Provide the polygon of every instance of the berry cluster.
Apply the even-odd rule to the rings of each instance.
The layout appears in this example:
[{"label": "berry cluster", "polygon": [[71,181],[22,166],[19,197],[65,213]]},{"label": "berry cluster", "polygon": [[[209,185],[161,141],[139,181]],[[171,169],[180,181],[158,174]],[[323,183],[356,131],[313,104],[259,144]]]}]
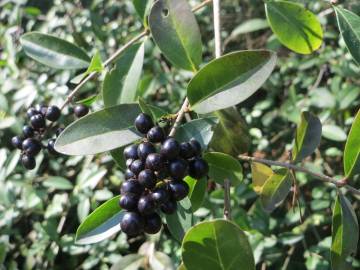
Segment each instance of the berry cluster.
[{"label": "berry cluster", "polygon": [[[43,147],[46,147],[49,153],[53,154],[57,154],[54,148],[55,142],[54,138],[49,139],[46,146],[42,146],[41,140],[44,134],[46,127],[46,120],[54,123],[60,118],[61,114],[61,110],[56,106],[37,105],[34,107],[30,107],[27,111],[27,116],[29,119],[29,125],[25,125],[22,130],[23,134],[19,136],[14,136],[11,140],[12,145],[22,151],[21,160],[22,165],[27,169],[31,170],[35,168],[36,166],[35,156],[40,153]],[[74,113],[77,117],[81,117],[87,114],[89,110],[86,106],[82,105],[77,105],[74,109]],[[56,130],[56,137],[60,135],[63,130],[61,127]]]},{"label": "berry cluster", "polygon": [[157,210],[161,210],[164,214],[171,214],[175,212],[177,208],[177,202],[183,199],[189,194],[189,185],[182,179],[188,175],[196,179],[199,179],[208,174],[208,165],[206,161],[201,158],[202,149],[200,144],[197,140],[192,139],[188,142],[179,143],[174,138],[166,136],[164,130],[159,125],[154,125],[150,116],[142,113],[135,120],[135,126],[138,131],[145,135],[146,133],[146,138],[139,144],[134,144],[125,148],[124,153],[127,169],[125,175],[126,180],[121,187],[121,196],[119,204],[123,209],[127,210],[123,217],[120,225],[123,232],[130,236],[135,236],[144,232],[150,234],[155,234],[162,228],[162,222]]}]

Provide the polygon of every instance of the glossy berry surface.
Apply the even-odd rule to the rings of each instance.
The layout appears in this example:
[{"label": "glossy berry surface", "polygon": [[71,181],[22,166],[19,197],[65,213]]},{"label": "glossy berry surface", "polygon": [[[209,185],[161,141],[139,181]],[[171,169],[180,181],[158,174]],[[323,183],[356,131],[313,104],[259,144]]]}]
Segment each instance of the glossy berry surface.
[{"label": "glossy berry surface", "polygon": [[138,200],[139,200],[139,196],[134,194],[124,194],[126,195],[122,195],[119,201],[119,204],[122,209],[129,210],[129,211],[134,210],[134,212],[137,208]]},{"label": "glossy berry surface", "polygon": [[141,195],[144,189],[143,188],[139,183],[137,180],[133,179],[126,181],[122,183],[121,190],[121,194],[125,195],[126,194],[130,194]]},{"label": "glossy berry surface", "polygon": [[36,129],[36,130],[45,128],[45,120],[43,116],[41,115],[43,114],[37,114],[33,116],[30,119],[31,126],[35,129]]},{"label": "glossy berry surface", "polygon": [[156,150],[153,144],[149,142],[143,142],[138,145],[137,151],[139,159],[146,160],[147,156],[152,153],[155,153],[156,151]]},{"label": "glossy berry surface", "polygon": [[141,185],[146,188],[151,189],[155,187],[156,183],[156,177],[152,170],[146,169],[142,171],[141,171],[138,176],[138,180]]},{"label": "glossy berry surface", "polygon": [[144,231],[149,234],[155,234],[159,232],[162,226],[162,223],[161,218],[157,213],[153,213],[145,218]]},{"label": "glossy berry surface", "polygon": [[21,149],[20,150],[22,149],[22,145],[23,141],[20,136],[14,136],[13,138],[12,136],[11,143],[15,148]]},{"label": "glossy berry surface", "polygon": [[160,154],[156,153],[152,153],[151,155],[150,153],[146,159],[146,163],[145,164],[146,168],[150,169],[154,171],[159,171],[164,168],[165,165],[163,157]]},{"label": "glossy berry surface", "polygon": [[161,205],[161,211],[164,213],[169,215],[175,213],[177,209],[177,205],[176,201],[172,200],[168,200],[167,202]]},{"label": "glossy berry surface", "polygon": [[169,165],[169,172],[170,176],[174,179],[179,180],[183,179],[187,174],[188,168],[188,162],[183,159],[178,159],[171,161]]},{"label": "glossy berry surface", "polygon": [[41,113],[34,108],[35,107],[31,107],[27,110],[27,114],[28,118],[30,118],[35,115],[39,114]]},{"label": "glossy berry surface", "polygon": [[148,215],[153,213],[156,209],[156,205],[154,201],[151,196],[147,195],[141,197],[138,202],[138,210],[140,214],[144,215]]},{"label": "glossy berry surface", "polygon": [[38,111],[45,117],[48,107],[44,105],[40,104],[39,104],[35,106],[35,109]]},{"label": "glossy berry surface", "polygon": [[155,143],[159,143],[163,141],[165,139],[165,135],[164,131],[161,127],[157,126],[155,126],[149,130],[147,134],[147,138],[150,142]]},{"label": "glossy berry surface", "polygon": [[180,146],[178,142],[173,138],[167,138],[163,143],[160,151],[163,156],[169,160],[171,160],[177,158],[180,152]]},{"label": "glossy berry surface", "polygon": [[22,165],[27,169],[30,170],[34,169],[36,166],[36,162],[34,157],[33,156],[25,155],[27,154],[23,155],[22,154],[21,161]]},{"label": "glossy berry surface", "polygon": [[124,154],[125,159],[138,159],[138,146],[135,144],[128,146],[124,149],[123,155]]},{"label": "glossy berry surface", "polygon": [[47,150],[50,151],[48,152],[54,155],[58,154],[58,153],[55,149],[54,147],[55,143],[55,139],[50,139],[48,142],[47,146]]},{"label": "glossy berry surface", "polygon": [[156,204],[160,205],[168,201],[170,197],[169,195],[169,191],[164,188],[158,188],[151,193],[151,197],[152,197]]},{"label": "glossy berry surface", "polygon": [[201,144],[195,139],[191,139],[189,143],[190,143],[191,147],[193,148],[194,154],[194,155],[198,156],[201,155],[202,147],[201,149]]},{"label": "glossy berry surface", "polygon": [[89,108],[86,106],[82,104],[79,104],[74,107],[74,113],[77,118],[80,118],[88,114],[89,112]]},{"label": "glossy berry surface", "polygon": [[144,161],[137,159],[132,162],[130,166],[130,170],[136,175],[138,175],[143,169],[144,171],[145,166]]},{"label": "glossy berry surface", "polygon": [[136,128],[140,133],[145,134],[154,126],[152,119],[149,115],[142,113],[136,117],[134,124]]},{"label": "glossy berry surface", "polygon": [[199,179],[207,175],[209,170],[209,167],[207,162],[201,158],[195,158],[195,159],[190,161],[189,166],[189,175],[194,178],[197,179]]},{"label": "glossy berry surface", "polygon": [[188,159],[194,157],[195,153],[195,152],[193,148],[189,142],[184,142],[180,144],[180,156],[185,159]]},{"label": "glossy berry surface", "polygon": [[121,230],[125,233],[130,236],[136,236],[142,233],[144,228],[144,221],[143,219],[138,213],[134,212],[129,212],[125,213],[122,219],[120,224]]},{"label": "glossy berry surface", "polygon": [[22,130],[23,132],[23,134],[25,138],[29,138],[34,136],[34,129],[32,127],[25,125]]},{"label": "glossy berry surface", "polygon": [[26,139],[25,139],[22,144],[22,148],[25,153],[30,156],[36,156],[41,150],[41,146],[40,142],[34,139],[30,138]]},{"label": "glossy berry surface", "polygon": [[183,181],[179,181],[181,182],[170,182],[169,184],[169,188],[171,192],[173,198],[177,201],[179,201],[183,199],[188,195],[189,191],[189,187],[187,183]]},{"label": "glossy berry surface", "polygon": [[46,112],[46,115],[45,116],[47,120],[54,122],[58,120],[61,114],[61,113],[60,109],[56,106],[52,106],[48,107],[48,108]]},{"label": "glossy berry surface", "polygon": [[125,172],[125,178],[126,180],[136,177],[136,175],[129,169],[128,168]]}]

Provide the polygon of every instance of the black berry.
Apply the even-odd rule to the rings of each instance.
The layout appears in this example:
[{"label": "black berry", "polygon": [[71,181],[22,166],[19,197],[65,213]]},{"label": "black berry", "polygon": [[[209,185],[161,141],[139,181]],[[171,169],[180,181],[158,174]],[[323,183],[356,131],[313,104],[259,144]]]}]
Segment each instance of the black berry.
[{"label": "black berry", "polygon": [[156,211],[156,206],[155,202],[152,198],[151,196],[147,195],[141,197],[138,202],[138,210],[140,214],[144,215],[148,215],[154,213],[155,209]]},{"label": "black berry", "polygon": [[169,184],[169,188],[172,193],[172,197],[177,201],[179,201],[183,199],[188,195],[189,191],[189,187],[187,183],[183,181],[179,181],[181,182],[170,182]]},{"label": "black berry", "polygon": [[191,139],[189,143],[190,143],[191,147],[193,148],[194,154],[198,156],[201,155],[201,150],[202,152],[201,145],[196,139]]},{"label": "black berry", "polygon": [[140,144],[139,145],[137,151],[139,159],[146,160],[147,156],[152,153],[155,153],[156,151],[156,150],[152,143],[148,142],[144,142]]},{"label": "black berry", "polygon": [[138,176],[138,180],[141,185],[146,188],[151,189],[155,187],[156,183],[156,177],[152,170],[146,169],[142,171],[141,171]]},{"label": "black berry", "polygon": [[30,122],[33,128],[36,129],[36,130],[45,128],[45,120],[42,114],[35,114],[37,115],[33,115],[30,119]]},{"label": "black berry", "polygon": [[195,159],[190,161],[189,166],[189,174],[192,178],[197,179],[199,179],[207,175],[208,171],[209,171],[209,167],[206,161],[201,158],[195,158]]},{"label": "black berry", "polygon": [[167,138],[163,143],[161,147],[161,154],[166,158],[169,160],[171,160],[177,158],[180,152],[180,146],[178,142],[173,138]]},{"label": "black berry", "polygon": [[194,157],[195,153],[194,149],[189,142],[184,142],[180,144],[180,156],[185,159],[188,159]]},{"label": "black berry", "polygon": [[149,115],[142,113],[136,117],[136,118],[134,123],[136,128],[140,133],[145,134],[152,128],[154,124],[153,123],[152,119]]},{"label": "black berry", "polygon": [[11,143],[15,148],[21,149],[20,150],[22,149],[22,145],[23,141],[20,136],[14,136],[13,138],[12,136]]},{"label": "black berry", "polygon": [[35,107],[31,107],[27,110],[27,114],[28,118],[30,118],[35,115],[39,114],[41,113],[34,108]]},{"label": "black berry", "polygon": [[159,171],[164,168],[165,164],[163,157],[160,154],[156,153],[152,153],[151,155],[150,153],[146,159],[146,163],[145,164],[146,168],[150,169],[154,171]]},{"label": "black berry", "polygon": [[155,174],[158,180],[162,180],[166,179],[169,175],[169,171],[167,167],[165,167],[160,170],[155,172]]},{"label": "black berry", "polygon": [[157,189],[151,193],[151,197],[152,197],[156,204],[160,205],[167,202],[169,199],[170,198],[168,190],[167,190],[164,188],[159,188]]},{"label": "black berry", "polygon": [[126,180],[136,177],[136,175],[129,169],[128,168],[125,172],[125,178]]},{"label": "black berry", "polygon": [[23,132],[23,134],[25,138],[29,138],[34,136],[34,129],[32,127],[25,125],[22,130]]},{"label": "black berry", "polygon": [[126,195],[122,195],[119,201],[119,204],[122,209],[129,210],[129,211],[134,210],[134,212],[137,208],[138,200],[139,200],[139,196],[134,194],[124,194]]},{"label": "black berry", "polygon": [[23,155],[22,154],[21,161],[22,165],[27,169],[30,170],[34,169],[36,166],[36,162],[34,157],[33,156],[25,155],[27,154]]},{"label": "black berry", "polygon": [[161,142],[165,139],[165,135],[164,131],[161,127],[157,126],[155,126],[148,131],[147,136],[147,137],[150,142],[157,143]]},{"label": "black berry", "polygon": [[145,165],[145,163],[141,160],[137,159],[132,162],[130,166],[130,170],[136,175],[138,175],[143,169],[144,171]]},{"label": "black berry", "polygon": [[40,104],[39,104],[35,106],[35,109],[42,114],[43,117],[45,117],[48,107],[44,105]]},{"label": "black berry", "polygon": [[40,142],[32,138],[28,138],[23,141],[22,146],[23,151],[29,156],[36,156],[41,150],[41,146]]},{"label": "black berry", "polygon": [[48,107],[48,108],[46,112],[46,116],[45,114],[47,120],[54,122],[58,120],[61,114],[61,113],[60,109],[56,106],[52,106]]},{"label": "black berry", "polygon": [[175,213],[176,209],[177,209],[177,205],[176,201],[172,200],[168,200],[167,202],[161,205],[161,211],[164,213],[169,215]]},{"label": "black berry", "polygon": [[89,110],[90,109],[86,106],[82,104],[79,104],[74,107],[74,113],[76,117],[80,118],[88,114]]},{"label": "black berry", "polygon": [[130,180],[123,182],[121,188],[121,194],[130,194],[141,195],[144,189],[143,188],[139,183],[138,181],[134,179],[130,179]]},{"label": "black berry", "polygon": [[145,218],[145,222],[144,229],[145,233],[151,234],[155,234],[159,232],[162,226],[162,223],[161,218],[157,213],[153,213]]},{"label": "black berry", "polygon": [[134,212],[129,212],[125,213],[122,219],[120,224],[121,230],[125,233],[130,236],[136,236],[142,233],[144,228],[144,221],[143,219],[138,213]]},{"label": "black berry", "polygon": [[178,159],[171,161],[169,165],[169,173],[172,178],[176,180],[180,180],[184,178],[187,174],[188,166],[188,162],[183,159]]},{"label": "black berry", "polygon": [[128,146],[124,149],[124,155],[125,159],[138,159],[138,150],[137,152],[138,146],[135,144]]},{"label": "black berry", "polygon": [[47,146],[47,150],[50,151],[48,152],[54,155],[58,154],[59,153],[55,150],[54,146],[56,141],[55,139],[50,139],[48,142]]},{"label": "black berry", "polygon": [[129,168],[130,168],[131,165],[134,160],[135,159],[127,159],[126,162],[126,167]]}]

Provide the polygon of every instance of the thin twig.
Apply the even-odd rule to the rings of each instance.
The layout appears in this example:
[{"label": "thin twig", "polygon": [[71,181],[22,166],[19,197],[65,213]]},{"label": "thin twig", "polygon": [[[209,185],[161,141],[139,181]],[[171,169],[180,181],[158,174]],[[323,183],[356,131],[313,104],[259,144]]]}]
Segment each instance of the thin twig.
[{"label": "thin twig", "polygon": [[183,102],[182,106],[177,115],[177,117],[171,130],[169,134],[170,137],[175,135],[177,129],[180,125],[185,113],[187,112],[189,104],[189,102],[187,98],[185,98],[184,103]]},{"label": "thin twig", "polygon": [[229,179],[225,179],[224,182],[224,218],[228,220],[231,220],[231,207],[230,190],[230,183]]}]

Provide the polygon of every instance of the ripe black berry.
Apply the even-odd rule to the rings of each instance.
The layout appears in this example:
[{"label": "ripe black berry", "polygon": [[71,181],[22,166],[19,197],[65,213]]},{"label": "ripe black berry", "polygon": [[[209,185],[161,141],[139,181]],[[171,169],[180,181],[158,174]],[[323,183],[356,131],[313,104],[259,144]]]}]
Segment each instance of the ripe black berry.
[{"label": "ripe black berry", "polygon": [[40,129],[45,128],[45,120],[42,114],[35,114],[37,115],[33,115],[30,119],[30,122],[33,128],[37,130]]},{"label": "ripe black berry", "polygon": [[189,142],[193,149],[195,155],[199,156],[200,154],[201,156],[201,150],[202,152],[201,145],[196,139],[191,139],[190,142]]},{"label": "ripe black berry", "polygon": [[25,125],[22,130],[23,130],[23,134],[25,138],[29,138],[34,136],[34,131],[32,127]]},{"label": "ripe black berry", "polygon": [[56,139],[55,141],[55,139],[51,139],[48,141],[47,148],[49,152],[50,153],[54,155],[58,154],[58,153],[55,149],[54,147]]},{"label": "ripe black berry", "polygon": [[58,120],[61,114],[61,113],[60,109],[56,106],[52,106],[48,107],[48,108],[46,112],[46,116],[45,114],[47,120],[54,122]]},{"label": "ripe black berry", "polygon": [[160,170],[155,172],[156,177],[158,180],[162,180],[166,179],[169,175],[169,171],[166,165],[164,168]]},{"label": "ripe black berry", "polygon": [[165,140],[161,147],[161,154],[166,158],[169,160],[176,159],[174,158],[178,157],[180,150],[180,146],[178,142],[173,138],[169,138]]},{"label": "ripe black berry", "polygon": [[136,176],[130,169],[127,169],[125,172],[125,179],[127,180],[133,178],[137,177]]},{"label": "ripe black berry", "polygon": [[179,201],[183,199],[188,195],[189,191],[189,187],[187,183],[183,181],[179,181],[181,182],[170,182],[169,184],[169,188],[172,193],[172,197],[177,201]]},{"label": "ripe black berry", "polygon": [[86,106],[82,104],[79,104],[74,107],[74,113],[76,117],[80,118],[88,114],[89,110],[90,109]]},{"label": "ripe black berry", "polygon": [[23,155],[22,154],[21,161],[22,165],[27,169],[30,170],[34,169],[36,166],[36,162],[34,157],[33,156],[25,155],[27,154]]},{"label": "ripe black berry", "polygon": [[141,195],[144,189],[143,188],[138,181],[134,179],[130,179],[130,180],[123,182],[121,186],[121,194],[130,194]]},{"label": "ripe black berry", "polygon": [[134,160],[135,159],[127,159],[126,162],[126,167],[129,168],[130,168],[131,165]]},{"label": "ripe black berry", "polygon": [[161,127],[157,126],[155,126],[148,131],[147,136],[147,137],[150,142],[157,143],[161,142],[165,139],[165,135],[164,131]]},{"label": "ripe black berry", "polygon": [[148,142],[144,142],[140,144],[139,145],[137,150],[138,154],[138,157],[143,160],[146,160],[147,156],[152,153],[155,153],[156,151],[156,150],[152,143]]},{"label": "ripe black berry", "polygon": [[143,215],[147,215],[151,214],[156,210],[156,206],[155,202],[152,198],[151,196],[147,195],[141,197],[138,202],[138,209],[139,213]]},{"label": "ripe black berry", "polygon": [[142,233],[144,228],[144,221],[143,219],[138,213],[134,212],[129,212],[125,213],[122,219],[120,224],[121,230],[125,233],[130,236],[136,236]]},{"label": "ripe black berry", "polygon": [[172,200],[168,200],[167,202],[161,205],[161,211],[164,213],[169,215],[175,213],[176,209],[177,209],[177,205],[176,201]]},{"label": "ripe black berry", "polygon": [[142,171],[141,171],[138,176],[138,180],[141,185],[146,188],[151,189],[155,187],[156,183],[156,177],[152,170],[146,169]]},{"label": "ripe black berry", "polygon": [[157,213],[153,213],[145,218],[145,220],[144,231],[149,234],[155,234],[159,232],[162,226],[162,223],[161,218]]},{"label": "ripe black berry", "polygon": [[45,117],[48,107],[44,105],[40,104],[39,104],[35,106],[35,109],[43,115],[43,117]]},{"label": "ripe black berry", "polygon": [[159,171],[164,168],[165,163],[163,158],[160,154],[156,153],[152,153],[151,155],[150,153],[146,159],[146,163],[145,164],[146,168],[147,168],[154,171]]},{"label": "ripe black berry", "polygon": [[169,173],[172,178],[176,180],[182,180],[187,174],[188,166],[188,162],[183,159],[177,159],[172,161],[171,161],[169,165]]},{"label": "ripe black berry", "polygon": [[195,153],[195,152],[193,148],[189,142],[184,142],[180,144],[180,156],[185,159],[188,159],[194,157]]},{"label": "ripe black berry", "polygon": [[152,198],[158,206],[159,205],[160,205],[167,202],[168,201],[170,197],[169,195],[169,191],[167,189],[163,188],[158,188],[150,194]]},{"label": "ripe black berry", "polygon": [[64,128],[58,128],[56,131],[56,137],[58,137],[64,130]]},{"label": "ripe black berry", "polygon": [[209,167],[206,161],[201,158],[195,158],[195,159],[190,161],[189,166],[189,175],[195,179],[199,179],[207,175],[208,171],[209,171]]},{"label": "ripe black berry", "polygon": [[145,134],[152,128],[154,124],[153,123],[152,119],[149,115],[142,113],[136,117],[136,118],[134,123],[136,128],[140,133]]},{"label": "ripe black berry", "polygon": [[31,107],[27,110],[27,114],[28,118],[30,118],[35,115],[38,114],[39,114],[41,113],[34,108],[35,107]]},{"label": "ripe black berry", "polygon": [[129,210],[129,211],[134,210],[134,212],[137,208],[138,200],[139,200],[139,196],[134,194],[124,194],[126,195],[122,195],[119,201],[119,204],[122,209]]},{"label": "ripe black berry", "polygon": [[22,145],[23,141],[20,136],[14,136],[13,138],[12,136],[11,143],[15,148],[21,149],[20,150],[22,149]]},{"label": "ripe black berry", "polygon": [[131,164],[130,169],[135,175],[138,175],[143,169],[144,171],[145,165],[145,164],[142,160],[136,159],[138,160],[134,160]]},{"label": "ripe black berry", "polygon": [[29,156],[36,156],[41,150],[41,146],[40,142],[32,138],[28,138],[23,141],[22,146],[23,151]]},{"label": "ripe black berry", "polygon": [[128,146],[124,149],[123,155],[124,154],[125,159],[138,159],[138,153],[137,155],[138,150],[137,152],[138,146],[135,144]]}]

